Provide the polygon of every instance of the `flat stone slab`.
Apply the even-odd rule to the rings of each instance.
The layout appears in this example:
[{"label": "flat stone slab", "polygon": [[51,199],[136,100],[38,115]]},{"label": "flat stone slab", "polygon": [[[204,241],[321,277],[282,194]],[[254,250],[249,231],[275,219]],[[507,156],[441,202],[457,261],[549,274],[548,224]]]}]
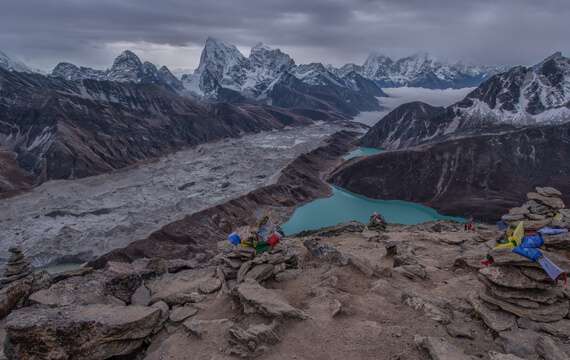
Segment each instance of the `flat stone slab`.
[{"label": "flat stone slab", "polygon": [[429,355],[432,360],[475,360],[475,357],[466,354],[459,348],[449,342],[443,338],[429,337],[422,337],[416,336],[414,340],[418,346],[426,351]]},{"label": "flat stone slab", "polygon": [[504,310],[517,316],[540,322],[553,322],[561,320],[568,315],[569,305],[567,300],[562,300],[552,305],[545,305],[537,309],[525,308],[484,294],[480,294],[481,299],[486,302],[497,306]]},{"label": "flat stone slab", "polygon": [[477,297],[473,296],[468,299],[472,305],[474,310],[488,327],[494,331],[498,333],[506,330],[514,328],[516,325],[516,317],[509,313],[503,311],[497,310],[492,309]]},{"label": "flat stone slab", "polygon": [[265,288],[255,281],[250,280],[246,280],[237,287],[237,292],[246,312],[257,312],[263,315],[271,317],[284,317],[302,319],[306,319],[307,315],[302,311],[292,306],[278,295],[275,291]]},{"label": "flat stone slab", "polygon": [[198,309],[194,307],[186,305],[184,306],[178,306],[173,309],[170,313],[169,318],[170,321],[175,322],[179,322],[183,321],[192,316],[194,316],[197,312],[198,314]]},{"label": "flat stone slab", "polygon": [[549,283],[544,283],[533,280],[521,273],[520,269],[510,266],[491,266],[479,270],[479,273],[493,283],[500,286],[517,289],[549,289],[553,287],[553,285]]}]

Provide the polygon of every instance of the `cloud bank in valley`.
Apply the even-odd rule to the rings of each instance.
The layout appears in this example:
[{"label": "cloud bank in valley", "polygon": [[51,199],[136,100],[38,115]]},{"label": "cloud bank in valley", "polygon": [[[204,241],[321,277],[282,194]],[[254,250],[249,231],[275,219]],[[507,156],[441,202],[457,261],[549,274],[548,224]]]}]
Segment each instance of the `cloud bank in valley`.
[{"label": "cloud bank in valley", "polygon": [[437,90],[422,88],[403,87],[401,88],[388,88],[383,90],[389,97],[383,98],[379,98],[380,103],[385,108],[382,111],[362,112],[352,120],[372,126],[379,120],[397,107],[402,104],[414,101],[421,101],[429,104],[433,106],[449,106],[462,99],[475,88],[449,89]]}]

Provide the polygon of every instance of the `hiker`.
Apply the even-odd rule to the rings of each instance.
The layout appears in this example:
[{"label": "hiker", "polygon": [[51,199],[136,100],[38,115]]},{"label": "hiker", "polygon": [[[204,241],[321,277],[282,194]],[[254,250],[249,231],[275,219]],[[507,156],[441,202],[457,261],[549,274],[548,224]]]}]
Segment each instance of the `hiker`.
[{"label": "hiker", "polygon": [[467,231],[475,231],[474,217],[470,217],[468,221],[464,225],[464,230]]}]

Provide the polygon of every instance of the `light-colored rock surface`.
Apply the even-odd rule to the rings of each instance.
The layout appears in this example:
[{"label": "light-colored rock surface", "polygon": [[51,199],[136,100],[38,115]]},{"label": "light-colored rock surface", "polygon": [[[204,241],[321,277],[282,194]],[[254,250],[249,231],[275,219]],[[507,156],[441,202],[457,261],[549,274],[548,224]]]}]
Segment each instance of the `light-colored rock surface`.
[{"label": "light-colored rock surface", "polygon": [[6,355],[11,359],[88,359],[92,360],[105,359],[115,356],[126,355],[134,351],[142,345],[144,339],[151,334],[158,324],[161,312],[156,308],[134,306],[87,305],[51,308],[28,307],[14,312],[8,317],[6,325],[7,333]]},{"label": "light-colored rock surface", "polygon": [[257,282],[252,280],[246,280],[237,287],[237,292],[245,308],[246,313],[249,312],[257,312],[263,315],[271,317],[280,317],[304,319],[308,316],[304,312],[292,306],[285,300],[280,297],[274,290],[270,290],[263,287]]}]

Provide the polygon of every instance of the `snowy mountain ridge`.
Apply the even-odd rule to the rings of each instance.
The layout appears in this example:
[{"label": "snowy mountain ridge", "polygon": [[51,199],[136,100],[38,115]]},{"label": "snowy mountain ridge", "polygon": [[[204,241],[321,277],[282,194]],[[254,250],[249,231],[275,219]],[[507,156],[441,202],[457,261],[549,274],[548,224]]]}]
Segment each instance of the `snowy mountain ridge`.
[{"label": "snowy mountain ridge", "polygon": [[6,54],[4,52],[0,51],[0,68],[3,68],[10,71],[26,72],[30,73],[35,71],[22,62],[17,60],[13,59]]},{"label": "snowy mountain ridge", "polygon": [[482,66],[468,65],[460,62],[453,64],[440,61],[427,53],[419,53],[395,60],[382,54],[371,53],[362,65],[352,64],[347,64],[339,68],[330,68],[340,76],[352,70],[367,78],[375,81],[382,87],[420,87],[437,89],[470,87],[477,86],[492,75],[508,70],[507,66]]},{"label": "snowy mountain ridge", "polygon": [[81,66],[81,68],[73,64],[65,62],[59,62],[49,75],[71,81],[87,80],[86,79],[101,81],[130,82],[148,84],[157,84],[164,85],[174,90],[182,90],[182,82],[174,76],[165,65],[159,69],[153,64],[149,62],[142,62],[136,54],[129,50],[125,50],[116,58],[110,68],[106,70],[99,70]]}]

